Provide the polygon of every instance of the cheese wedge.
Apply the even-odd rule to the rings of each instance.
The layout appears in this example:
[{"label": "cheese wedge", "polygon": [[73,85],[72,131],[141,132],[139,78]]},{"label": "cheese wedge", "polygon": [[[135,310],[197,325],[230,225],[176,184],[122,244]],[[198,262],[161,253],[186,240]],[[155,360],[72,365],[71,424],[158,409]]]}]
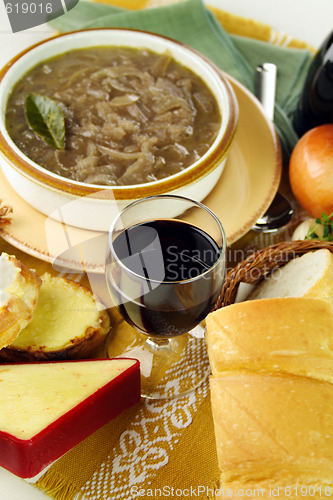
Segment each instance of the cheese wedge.
[{"label": "cheese wedge", "polygon": [[93,360],[4,365],[0,366],[0,398],[1,402],[0,423],[0,465],[20,477],[31,478],[82,440],[115,417],[123,410],[140,401],[140,373],[138,360],[118,358]]}]

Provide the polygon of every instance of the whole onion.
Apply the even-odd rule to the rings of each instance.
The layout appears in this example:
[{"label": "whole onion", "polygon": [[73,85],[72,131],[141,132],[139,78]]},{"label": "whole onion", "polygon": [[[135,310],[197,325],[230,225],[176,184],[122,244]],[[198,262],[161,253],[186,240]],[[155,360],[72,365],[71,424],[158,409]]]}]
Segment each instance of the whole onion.
[{"label": "whole onion", "polygon": [[333,210],[333,124],[326,124],[314,128],[305,133],[300,139],[293,150],[290,160],[289,167],[289,174],[290,184],[295,197],[302,207],[314,217],[320,217],[323,213],[328,214],[332,214]]}]

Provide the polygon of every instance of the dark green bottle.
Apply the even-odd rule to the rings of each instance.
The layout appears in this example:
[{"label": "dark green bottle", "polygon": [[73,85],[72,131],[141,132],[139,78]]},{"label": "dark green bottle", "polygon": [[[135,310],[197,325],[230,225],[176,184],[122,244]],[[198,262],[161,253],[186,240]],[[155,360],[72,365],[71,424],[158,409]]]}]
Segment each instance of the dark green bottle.
[{"label": "dark green bottle", "polygon": [[295,114],[293,124],[295,129],[300,137],[308,130],[325,123],[333,123],[333,31],[325,40],[319,49],[310,67],[304,86],[298,107]]}]

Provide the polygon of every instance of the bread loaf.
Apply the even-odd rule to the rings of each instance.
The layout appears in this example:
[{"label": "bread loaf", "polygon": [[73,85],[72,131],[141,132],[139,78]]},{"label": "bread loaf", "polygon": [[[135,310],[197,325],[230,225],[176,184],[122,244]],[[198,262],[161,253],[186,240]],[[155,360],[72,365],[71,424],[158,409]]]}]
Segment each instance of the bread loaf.
[{"label": "bread loaf", "polygon": [[206,320],[207,328],[206,340],[210,364],[213,376],[222,376],[226,371],[241,370],[277,372],[282,372],[311,377],[315,379],[333,382],[333,313],[329,303],[319,299],[295,297],[247,301],[231,305],[209,314]]},{"label": "bread loaf", "polygon": [[13,341],[24,327],[30,322],[39,297],[41,281],[37,274],[25,266],[13,256],[3,253],[0,255],[0,349]]},{"label": "bread loaf", "polygon": [[[322,297],[330,298],[329,284],[326,280],[331,272],[328,267],[320,279],[325,293],[321,295],[316,278],[303,297],[268,298],[243,302],[225,307],[208,315],[206,340],[212,375],[210,380],[212,409],[219,466],[221,473],[221,489],[231,492],[233,497],[260,498],[277,497],[286,499],[327,497],[333,495],[333,321],[332,303]],[[310,298],[311,294],[323,298]]]}]

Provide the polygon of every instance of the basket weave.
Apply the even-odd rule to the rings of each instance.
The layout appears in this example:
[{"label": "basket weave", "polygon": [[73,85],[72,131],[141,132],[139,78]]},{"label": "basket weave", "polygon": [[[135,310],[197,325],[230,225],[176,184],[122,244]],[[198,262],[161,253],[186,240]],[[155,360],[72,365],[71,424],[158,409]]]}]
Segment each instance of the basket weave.
[{"label": "basket weave", "polygon": [[258,251],[249,256],[248,258],[240,263],[227,274],[219,297],[215,305],[214,310],[234,303],[240,283],[247,283],[255,285],[259,283],[276,269],[284,265],[295,257],[300,256],[308,252],[320,249],[325,248],[333,253],[333,242],[307,240],[309,241],[299,241],[278,243]]}]

